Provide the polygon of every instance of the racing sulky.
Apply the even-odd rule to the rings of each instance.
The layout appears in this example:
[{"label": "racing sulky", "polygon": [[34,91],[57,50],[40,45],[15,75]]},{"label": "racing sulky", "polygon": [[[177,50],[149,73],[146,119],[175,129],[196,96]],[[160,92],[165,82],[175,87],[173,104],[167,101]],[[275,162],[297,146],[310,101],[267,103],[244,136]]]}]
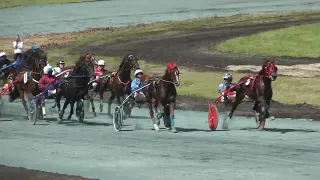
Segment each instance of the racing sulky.
[{"label": "racing sulky", "polygon": [[239,80],[238,84],[230,88],[229,91],[236,91],[236,97],[235,101],[232,105],[232,108],[229,114],[229,118],[231,119],[235,110],[245,97],[246,95],[255,102],[253,108],[255,112],[259,113],[258,119],[260,122],[257,130],[263,130],[265,125],[265,121],[270,115],[270,104],[273,94],[271,83],[277,79],[277,73],[278,69],[274,61],[270,61],[268,60],[264,62],[261,70],[257,74],[253,75],[248,75],[243,77]]}]

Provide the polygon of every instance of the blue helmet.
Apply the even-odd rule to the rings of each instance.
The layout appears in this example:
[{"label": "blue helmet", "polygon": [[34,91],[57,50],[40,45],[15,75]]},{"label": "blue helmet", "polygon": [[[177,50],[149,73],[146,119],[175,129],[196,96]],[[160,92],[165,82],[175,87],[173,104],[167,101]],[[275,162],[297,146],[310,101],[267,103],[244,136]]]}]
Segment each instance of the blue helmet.
[{"label": "blue helmet", "polygon": [[228,73],[224,75],[223,79],[232,79],[232,75]]},{"label": "blue helmet", "polygon": [[35,45],[32,46],[32,51],[34,52],[38,49],[40,49],[40,47]]}]

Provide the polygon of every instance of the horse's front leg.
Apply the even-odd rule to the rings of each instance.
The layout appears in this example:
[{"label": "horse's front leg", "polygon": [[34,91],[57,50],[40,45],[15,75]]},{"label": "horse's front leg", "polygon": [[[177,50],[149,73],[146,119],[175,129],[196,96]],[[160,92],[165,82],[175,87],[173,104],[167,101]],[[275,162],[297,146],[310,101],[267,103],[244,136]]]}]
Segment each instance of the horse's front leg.
[{"label": "horse's front leg", "polygon": [[257,110],[255,111],[259,113],[259,121],[260,121],[259,125],[258,130],[263,130],[263,129],[265,125],[265,121],[269,116],[269,114],[266,102],[265,103],[264,97],[259,97],[258,100],[260,103],[258,106]]},{"label": "horse's front leg", "polygon": [[59,116],[57,121],[59,122],[57,123],[61,123],[63,118],[64,113],[66,108],[70,102],[70,101],[67,97],[66,99],[63,106],[62,111],[60,111]]},{"label": "horse's front leg", "polygon": [[71,101],[70,104],[70,113],[68,117],[68,120],[70,120],[74,112],[74,107],[75,101]]},{"label": "horse's front leg", "polygon": [[171,131],[174,133],[178,132],[177,131],[175,127],[174,116],[174,112],[175,102],[170,102],[170,106],[169,104],[170,108],[170,119]]},{"label": "horse's front leg", "polygon": [[60,102],[61,100],[61,95],[58,93],[57,92],[55,99],[55,104],[52,108],[58,107],[57,108],[59,113],[61,110]]},{"label": "horse's front leg", "polygon": [[28,108],[27,103],[25,98],[29,98],[28,97],[27,95],[26,97],[24,91],[19,89],[18,91],[19,95],[19,96],[22,100],[23,105],[28,115]]},{"label": "horse's front leg", "polygon": [[99,90],[99,97],[100,99],[99,104],[99,108],[100,112],[103,112],[103,97],[105,89],[105,84],[101,84],[101,88]]},{"label": "horse's front leg", "polygon": [[112,116],[111,115],[111,108],[112,102],[115,98],[115,92],[114,91],[110,91],[111,95],[109,99],[108,106],[108,115]]},{"label": "horse's front leg", "polygon": [[152,105],[152,99],[150,98],[146,98],[148,103],[149,113],[152,120],[153,125],[156,131],[159,131],[160,129],[155,120],[154,113]]}]

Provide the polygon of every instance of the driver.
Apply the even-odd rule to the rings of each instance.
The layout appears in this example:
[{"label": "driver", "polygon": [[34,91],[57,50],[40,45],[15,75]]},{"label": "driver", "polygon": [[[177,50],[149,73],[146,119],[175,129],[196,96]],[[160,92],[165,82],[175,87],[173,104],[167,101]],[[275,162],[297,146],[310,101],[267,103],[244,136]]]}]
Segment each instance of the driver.
[{"label": "driver", "polygon": [[221,97],[221,101],[224,102],[230,100],[235,100],[236,95],[234,91],[229,91],[226,95],[225,93],[229,88],[235,85],[236,84],[232,83],[233,78],[231,74],[227,73],[228,74],[225,74],[223,78],[224,82],[221,83],[218,87],[218,92],[222,95]]}]

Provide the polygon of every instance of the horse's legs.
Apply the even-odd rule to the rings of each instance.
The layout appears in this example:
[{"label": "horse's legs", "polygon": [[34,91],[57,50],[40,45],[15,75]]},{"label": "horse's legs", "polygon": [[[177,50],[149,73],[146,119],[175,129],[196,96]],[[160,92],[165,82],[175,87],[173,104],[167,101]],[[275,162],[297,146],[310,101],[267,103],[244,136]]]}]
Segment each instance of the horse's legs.
[{"label": "horse's legs", "polygon": [[27,103],[25,99],[25,95],[23,91],[21,90],[19,90],[19,94],[21,99],[22,99],[22,103],[27,113],[27,117],[28,115],[28,108]]},{"label": "horse's legs", "polygon": [[111,93],[111,95],[109,99],[108,106],[108,115],[111,115],[111,106],[112,102],[115,98],[115,92],[114,91],[110,91]]},{"label": "horse's legs", "polygon": [[237,92],[236,94],[236,98],[234,103],[232,104],[232,108],[229,114],[229,118],[231,119],[233,115],[233,114],[237,107],[241,102],[244,98],[245,96],[245,94],[241,92]]},{"label": "horse's legs", "polygon": [[265,124],[266,117],[267,118],[269,117],[269,113],[268,110],[266,106],[267,106],[266,101],[265,101],[263,96],[260,97],[258,97],[258,101],[260,101],[260,103],[256,111],[259,113],[259,119],[260,123],[259,124],[258,130],[262,130],[264,128]]},{"label": "horse's legs", "polygon": [[91,92],[93,93],[89,95],[89,93],[87,96],[90,101],[92,109],[92,111],[94,115],[95,118],[96,116],[95,108],[94,104],[93,97],[95,97],[95,92]]},{"label": "horse's legs", "polygon": [[174,126],[174,110],[175,102],[170,102],[170,106],[169,104],[170,108],[170,119],[171,131],[174,133],[178,132],[177,131],[175,127]]},{"label": "horse's legs", "polygon": [[99,90],[99,98],[100,96],[99,107],[101,113],[103,110],[103,97],[105,89],[104,88],[105,84],[101,84],[101,88]]},{"label": "horse's legs", "polygon": [[66,98],[66,99],[63,106],[62,111],[60,111],[58,121],[58,123],[62,123],[61,122],[63,118],[64,113],[66,108],[70,102],[70,100]]},{"label": "horse's legs", "polygon": [[154,113],[152,105],[152,102],[151,97],[149,101],[148,99],[148,103],[149,113],[153,123],[155,130],[158,131],[160,130],[158,125],[157,125],[154,117]]},{"label": "horse's legs", "polygon": [[61,110],[60,102],[61,98],[61,96],[58,92],[56,95],[55,101],[55,105],[51,107],[53,108],[57,107],[59,113]]},{"label": "horse's legs", "polygon": [[75,101],[70,101],[70,113],[68,117],[68,120],[70,120],[74,112],[74,107]]}]

